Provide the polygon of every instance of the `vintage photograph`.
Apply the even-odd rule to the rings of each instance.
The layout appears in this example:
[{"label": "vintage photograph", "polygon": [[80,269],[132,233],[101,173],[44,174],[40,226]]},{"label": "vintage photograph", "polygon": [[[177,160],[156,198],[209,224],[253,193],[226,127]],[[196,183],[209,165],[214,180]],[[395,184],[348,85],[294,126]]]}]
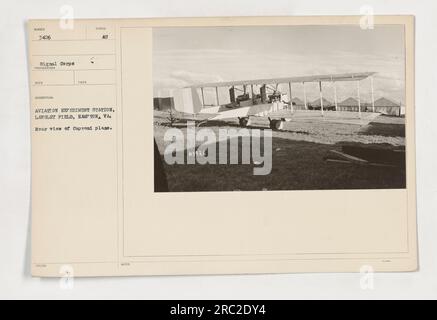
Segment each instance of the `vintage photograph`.
[{"label": "vintage photograph", "polygon": [[366,28],[358,25],[199,27],[165,27],[153,29],[153,92],[155,156],[155,192],[230,191],[316,190],[363,189],[401,189],[406,187],[405,156],[405,38],[403,25],[377,25]]}]

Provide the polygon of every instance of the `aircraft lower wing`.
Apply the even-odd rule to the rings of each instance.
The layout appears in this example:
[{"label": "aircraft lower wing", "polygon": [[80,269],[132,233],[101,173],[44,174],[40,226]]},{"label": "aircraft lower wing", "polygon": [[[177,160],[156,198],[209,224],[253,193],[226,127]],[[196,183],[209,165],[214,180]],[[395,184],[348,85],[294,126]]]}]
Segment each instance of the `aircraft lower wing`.
[{"label": "aircraft lower wing", "polygon": [[270,113],[277,111],[279,111],[279,104],[258,104],[260,105],[255,105],[244,107],[237,108],[221,112],[216,116],[207,120],[220,120],[234,118],[239,118],[251,116],[266,116]]},{"label": "aircraft lower wing", "polygon": [[222,107],[220,106],[214,106],[212,107],[204,108],[198,113],[205,114],[215,114],[220,113],[220,111]]},{"label": "aircraft lower wing", "polygon": [[249,113],[251,107],[241,107],[243,108],[232,109],[232,110],[220,112],[218,115],[207,120],[219,120],[228,119],[232,118],[245,117],[249,115],[248,113]]}]

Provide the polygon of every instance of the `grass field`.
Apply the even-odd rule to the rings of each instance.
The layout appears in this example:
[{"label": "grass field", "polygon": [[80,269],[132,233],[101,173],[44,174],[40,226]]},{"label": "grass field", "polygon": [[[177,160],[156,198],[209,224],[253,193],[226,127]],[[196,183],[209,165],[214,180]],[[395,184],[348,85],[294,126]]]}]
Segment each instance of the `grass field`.
[{"label": "grass field", "polygon": [[[242,190],[247,191],[270,190],[307,190],[405,188],[405,174],[404,169],[396,168],[362,166],[354,164],[345,164],[326,162],[323,157],[331,150],[341,150],[341,145],[345,143],[366,144],[374,144],[382,146],[401,146],[405,144],[403,119],[380,116],[366,126],[351,124],[343,124],[301,121],[287,122],[284,131],[273,131],[272,150],[272,170],[269,175],[261,176],[253,175],[254,164],[225,165],[223,164],[165,165],[166,173],[170,191],[229,191]],[[166,146],[163,139],[164,133],[167,128],[164,115],[158,115],[155,119],[155,137],[162,156]],[[235,127],[237,121],[230,121],[225,123],[212,123],[207,126],[217,132],[220,127]],[[260,118],[254,127],[265,128],[264,120]],[[185,121],[176,124],[184,132]],[[217,156],[220,150],[217,144]],[[238,151],[241,155],[241,143]]]}]

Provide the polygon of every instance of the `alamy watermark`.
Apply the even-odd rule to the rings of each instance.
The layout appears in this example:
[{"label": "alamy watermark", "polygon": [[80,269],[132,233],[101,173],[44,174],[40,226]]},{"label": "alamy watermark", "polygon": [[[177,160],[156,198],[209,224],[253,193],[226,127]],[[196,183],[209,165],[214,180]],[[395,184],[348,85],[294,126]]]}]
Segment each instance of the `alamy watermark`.
[{"label": "alamy watermark", "polygon": [[68,265],[64,265],[59,269],[59,273],[61,276],[59,282],[60,289],[65,290],[72,290],[74,287],[74,270],[72,266]]},{"label": "alamy watermark", "polygon": [[364,30],[373,30],[374,28],[374,9],[372,6],[366,5],[360,7],[360,12],[361,16],[360,21],[360,28]]},{"label": "alamy watermark", "polygon": [[61,30],[73,30],[74,28],[74,10],[72,6],[70,5],[62,5],[64,6],[60,7],[59,12],[61,16],[59,22],[59,26]]},{"label": "alamy watermark", "polygon": [[363,290],[373,290],[374,288],[374,275],[375,275],[373,267],[369,265],[365,265],[360,268],[360,276],[361,274],[360,281],[360,288]]},{"label": "alamy watermark", "polygon": [[272,130],[268,129],[263,130],[257,129],[237,128],[218,128],[218,136],[212,128],[203,128],[199,129],[195,126],[195,122],[187,122],[186,137],[182,130],[177,128],[171,128],[166,131],[164,137],[164,141],[168,143],[164,152],[164,158],[166,163],[170,165],[179,164],[254,164],[253,175],[269,175],[272,169]]}]

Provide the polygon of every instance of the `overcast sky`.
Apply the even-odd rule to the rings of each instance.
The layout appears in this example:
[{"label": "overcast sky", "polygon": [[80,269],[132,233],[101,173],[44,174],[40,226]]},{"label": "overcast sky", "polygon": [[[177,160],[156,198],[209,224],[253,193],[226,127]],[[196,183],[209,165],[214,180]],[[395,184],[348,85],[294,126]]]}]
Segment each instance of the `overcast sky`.
[{"label": "overcast sky", "polygon": [[[153,74],[155,94],[164,93],[166,88],[176,88],[198,83],[231,80],[242,80],[336,73],[374,71],[379,73],[374,78],[375,99],[384,96],[397,102],[404,101],[404,67],[405,59],[403,26],[377,26],[372,30],[363,30],[356,26],[293,26],[247,27],[173,28],[153,28]],[[341,83],[337,85],[339,101],[351,96],[356,96],[356,83]],[[370,101],[370,80],[364,80],[361,84],[362,101]],[[307,84],[308,101],[318,98],[317,84]],[[333,89],[330,84],[324,84],[324,94],[327,99],[333,101]],[[295,84],[293,88],[293,95],[303,99],[303,90],[301,85]],[[224,88],[220,95],[226,95]]]}]

